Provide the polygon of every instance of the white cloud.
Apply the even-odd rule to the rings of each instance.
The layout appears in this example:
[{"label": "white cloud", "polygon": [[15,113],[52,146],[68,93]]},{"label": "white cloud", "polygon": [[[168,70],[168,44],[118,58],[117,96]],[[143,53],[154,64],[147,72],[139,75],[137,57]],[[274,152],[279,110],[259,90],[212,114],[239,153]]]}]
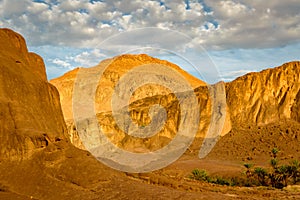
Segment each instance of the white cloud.
[{"label": "white cloud", "polygon": [[[194,43],[203,45],[207,48],[221,49],[234,48],[251,48],[255,47],[260,48],[264,48],[292,43],[299,40],[300,14],[299,15],[300,5],[296,0],[281,1],[275,0],[267,2],[263,1],[238,0],[210,1],[200,2],[192,0],[187,4],[184,0],[145,1],[135,0],[117,0],[98,2],[91,2],[87,0],[59,0],[53,3],[55,1],[35,2],[28,0],[21,1],[13,0],[4,0],[0,2],[0,24],[14,29],[22,33],[27,39],[30,45],[64,45],[76,47],[92,48],[95,43],[99,43],[108,37],[122,31],[145,27],[162,27],[166,29],[177,30],[189,35],[194,38]],[[206,9],[210,6],[210,12]]]},{"label": "white cloud", "polygon": [[232,81],[234,78],[239,77],[248,73],[252,72],[254,71],[242,69],[241,70],[231,71],[223,73],[222,76],[221,76],[224,81]]},{"label": "white cloud", "polygon": [[99,49],[94,49],[90,51],[85,51],[79,54],[74,57],[67,58],[77,63],[81,66],[87,67],[91,67],[97,64],[106,57],[106,55],[102,53],[101,53]]},{"label": "white cloud", "polygon": [[[60,47],[68,47],[81,50],[72,55],[62,52],[51,52],[51,58],[45,59],[51,67],[60,67],[65,69],[69,67],[84,66],[93,66],[99,62],[106,52],[91,50],[98,47],[104,41],[118,33],[146,27],[157,27],[167,30],[173,30],[181,32],[193,38],[188,46],[197,48],[200,44],[208,50],[218,50],[235,49],[262,49],[285,46],[300,42],[300,3],[296,0],[276,0],[268,1],[234,0],[211,1],[207,0],[189,0],[188,4],[185,0],[153,0],[149,1],[135,0],[105,0],[101,1],[79,0],[45,0],[44,3],[31,0],[0,0],[0,26],[11,28],[25,36],[30,47],[39,47],[45,45]],[[160,35],[152,43],[162,43],[167,49],[175,49],[179,44],[186,45],[186,41],[178,41],[176,35]],[[117,48],[129,50],[138,46],[134,41],[144,42],[126,34],[120,39],[131,41],[133,45],[129,47],[118,47],[119,41],[111,42],[104,48]],[[230,71],[239,71],[240,61],[236,59],[232,60],[221,57],[222,61],[215,57],[217,61],[237,66]],[[151,40],[151,36],[157,36],[155,32],[149,31],[141,35],[146,42]],[[252,55],[241,62],[247,62],[247,59],[257,59]],[[245,70],[254,70],[248,66],[247,67],[240,66]],[[289,56],[292,52],[283,52],[285,56]],[[260,62],[249,62],[255,66]],[[225,53],[226,56],[237,56]],[[289,51],[294,51],[298,53],[294,48]],[[258,59],[267,59],[262,56]],[[44,57],[49,55],[45,53]]]},{"label": "white cloud", "polygon": [[53,60],[51,60],[52,63],[66,68],[71,68],[72,67],[71,64],[65,61],[61,60],[57,58]]}]

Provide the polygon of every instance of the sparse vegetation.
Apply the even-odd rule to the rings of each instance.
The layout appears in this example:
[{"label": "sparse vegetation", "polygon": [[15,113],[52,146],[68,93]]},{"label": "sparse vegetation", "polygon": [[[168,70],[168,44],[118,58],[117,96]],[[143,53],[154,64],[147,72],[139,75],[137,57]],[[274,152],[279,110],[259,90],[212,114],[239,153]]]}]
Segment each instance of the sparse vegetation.
[{"label": "sparse vegetation", "polygon": [[233,186],[238,185],[236,184],[240,181],[237,181],[237,178],[228,179],[221,177],[218,176],[214,177],[209,176],[207,172],[205,170],[195,169],[194,169],[189,177],[192,179],[196,180],[203,181],[210,183],[222,185]]},{"label": "sparse vegetation", "polygon": [[299,182],[300,174],[300,164],[298,160],[291,161],[289,165],[283,164],[285,165],[279,165],[279,161],[278,156],[279,149],[274,147],[271,151],[271,157],[270,164],[271,168],[268,172],[268,170],[261,167],[256,167],[253,172],[249,164],[243,164],[246,168],[246,173],[248,181],[254,178],[256,178],[259,184],[260,185],[267,186],[271,185],[273,187],[277,188],[281,188],[285,187],[289,184],[295,184]]},{"label": "sparse vegetation", "polygon": [[192,175],[191,173],[190,178],[196,180],[207,181],[209,177],[208,176],[207,172],[204,170],[195,169],[192,171]]},{"label": "sparse vegetation", "polygon": [[243,173],[246,175],[246,179],[242,178],[235,177],[230,179],[216,176],[217,177],[212,177],[208,175],[208,173],[204,170],[194,169],[191,174],[190,178],[195,180],[204,181],[215,184],[233,186],[271,186],[275,188],[281,188],[285,187],[290,184],[297,184],[300,180],[300,161],[296,160],[291,161],[288,165],[286,164],[280,165],[279,162],[278,155],[279,149],[274,147],[271,151],[270,169],[266,169],[261,167],[257,167],[253,168],[255,164],[249,163],[245,163],[244,166],[247,170]]}]

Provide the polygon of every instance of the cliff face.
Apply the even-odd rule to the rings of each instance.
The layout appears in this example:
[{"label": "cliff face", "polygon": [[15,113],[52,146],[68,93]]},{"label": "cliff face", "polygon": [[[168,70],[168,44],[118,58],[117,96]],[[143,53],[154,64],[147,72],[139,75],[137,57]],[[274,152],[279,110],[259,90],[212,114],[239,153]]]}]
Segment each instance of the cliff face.
[{"label": "cliff face", "polygon": [[[129,110],[132,120],[141,126],[147,125],[151,121],[148,114],[150,106],[156,104],[163,105],[167,111],[168,120],[162,130],[156,135],[146,139],[139,139],[129,136],[121,131],[116,124],[113,118],[110,105],[113,89],[120,77],[131,69],[137,66],[149,63],[160,63],[178,70],[192,84],[200,106],[200,124],[197,137],[202,138],[208,133],[211,120],[212,101],[207,86],[202,82],[184,72],[177,66],[166,61],[162,61],[145,55],[124,55],[110,60],[103,61],[98,65],[104,65],[108,62],[112,62],[103,75],[99,82],[96,95],[96,112],[100,126],[113,143],[126,149],[133,151],[155,150],[164,146],[172,140],[178,130],[180,107],[175,95],[171,92],[162,87],[155,85],[147,85],[142,87],[135,91],[129,105]],[[294,120],[300,122],[300,83],[300,62],[292,62],[276,68],[265,70],[261,72],[248,74],[226,84],[226,96],[227,108],[221,112],[226,112],[226,117],[224,127],[222,132],[222,136],[226,135],[233,127],[242,127],[251,125],[260,126],[284,120]],[[59,90],[65,118],[68,122],[69,132],[71,140],[76,146],[82,147],[81,143],[72,120],[72,95],[74,82],[78,69],[76,69],[59,78],[55,79],[51,81]]]},{"label": "cliff face", "polygon": [[290,62],[273,69],[268,69],[258,73],[251,73],[237,79],[226,85],[227,101],[232,122],[238,126],[250,124],[261,125],[267,124],[287,119],[295,120],[300,122],[299,118],[300,108],[299,110],[300,92],[300,62]]},{"label": "cliff face", "polygon": [[[135,67],[147,64],[159,64],[170,67],[181,74],[190,84],[192,89],[201,86],[205,86],[205,83],[188,74],[176,65],[167,61],[157,59],[144,54],[139,55],[123,55],[112,59],[104,60],[97,66],[94,68],[108,66],[99,80],[99,81],[96,93],[96,101],[95,108],[101,129],[105,132],[112,142],[119,146],[135,151],[139,151],[142,149],[152,150],[157,149],[169,142],[171,138],[175,135],[178,126],[179,114],[179,106],[174,94],[168,89],[160,85],[150,84],[145,85],[137,89],[133,94],[130,100],[130,104],[129,108],[132,119],[141,126],[145,126],[149,124],[151,120],[148,114],[149,110],[149,106],[156,104],[162,104],[167,110],[167,116],[172,120],[167,121],[166,125],[162,131],[149,139],[138,139],[124,134],[118,127],[112,116],[111,110],[111,101],[114,89],[120,78],[129,71],[135,68]],[[57,87],[60,93],[60,98],[65,119],[68,127],[68,131],[71,142],[76,146],[80,148],[83,148],[73,122],[72,102],[73,88],[76,77],[79,69],[75,69],[58,78],[50,81],[51,83]],[[203,102],[205,98],[207,95],[203,95]]]},{"label": "cliff face", "polygon": [[[111,111],[111,97],[113,93],[115,87],[121,76],[138,66],[149,64],[159,64],[170,67],[180,73],[183,77],[187,79],[193,88],[206,85],[205,83],[192,76],[174,64],[164,60],[160,60],[149,56],[144,54],[138,55],[123,55],[112,59],[108,59],[101,62],[97,67],[103,67],[108,66],[99,80],[96,95],[96,112],[104,112]],[[76,76],[79,69],[78,68],[69,72],[58,78],[51,80],[50,83],[57,87],[60,93],[63,112],[65,119],[68,120],[73,118],[72,107],[72,101],[73,87]],[[170,93],[166,88],[160,86],[154,85],[145,85],[134,92],[131,102],[148,97],[159,95],[166,95]]]},{"label": "cliff face", "polygon": [[56,88],[47,82],[44,63],[41,57],[33,53],[28,52],[24,38],[20,35],[8,29],[0,29],[0,120],[0,159],[22,159],[30,156],[37,149],[45,147],[50,143],[58,140],[65,139],[66,128],[60,105],[59,94]]}]

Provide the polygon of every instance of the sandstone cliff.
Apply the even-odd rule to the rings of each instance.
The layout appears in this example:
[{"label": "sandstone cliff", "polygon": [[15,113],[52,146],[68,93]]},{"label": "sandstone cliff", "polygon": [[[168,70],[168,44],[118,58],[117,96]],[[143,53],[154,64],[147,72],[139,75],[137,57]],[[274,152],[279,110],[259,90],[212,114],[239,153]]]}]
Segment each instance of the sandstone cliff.
[{"label": "sandstone cliff", "polygon": [[[134,67],[140,65],[153,62],[161,63],[174,68],[182,73],[193,86],[200,105],[200,124],[197,137],[202,138],[206,137],[211,121],[212,100],[207,87],[204,83],[185,73],[177,66],[168,62],[152,58],[146,55],[124,55],[114,59],[114,61],[104,74],[98,85],[96,97],[96,112],[100,126],[113,143],[126,149],[133,151],[155,150],[160,148],[169,143],[177,132],[178,124],[180,120],[179,116],[180,108],[175,96],[172,92],[165,90],[161,87],[148,86],[140,88],[134,93],[129,109],[132,119],[141,126],[149,124],[150,120],[148,113],[150,106],[157,103],[162,105],[167,109],[168,120],[164,128],[156,135],[146,139],[140,139],[129,136],[121,131],[118,127],[113,118],[110,105],[111,96],[114,86],[121,76]],[[299,122],[299,107],[300,67],[299,62],[291,62],[279,67],[262,71],[257,73],[250,73],[226,84],[226,98],[227,106],[225,105],[226,118],[222,135],[223,136],[230,132],[232,128],[252,126],[260,126],[284,120],[294,120]],[[78,68],[58,78],[51,81],[60,91],[62,105],[65,118],[68,122],[69,132],[72,142],[77,146],[82,147],[75,127],[72,120],[72,93],[74,81]],[[106,60],[98,65],[101,65],[112,60]]]},{"label": "sandstone cliff", "polygon": [[45,147],[50,143],[60,140],[65,139],[66,128],[60,105],[59,94],[56,88],[47,82],[44,63],[41,57],[33,53],[28,52],[24,38],[20,35],[8,29],[0,29],[0,120],[0,160],[7,159],[17,160],[28,157],[37,149]]},{"label": "sandstone cliff", "polygon": [[[103,67],[108,66],[99,80],[99,82],[96,94],[96,112],[104,112],[111,111],[111,96],[116,85],[121,76],[138,66],[149,64],[159,64],[167,66],[179,72],[183,77],[187,79],[193,88],[206,85],[205,83],[192,76],[186,72],[176,65],[167,61],[154,58],[144,54],[138,55],[124,55],[102,61],[97,67]],[[79,67],[69,72],[58,78],[51,80],[50,83],[57,87],[60,93],[63,112],[64,116],[66,120],[73,119],[72,106],[72,101],[73,87],[74,83]],[[151,97],[157,95],[166,95],[170,93],[167,89],[156,85],[145,85],[134,92],[131,102],[148,97]]]},{"label": "sandstone cliff", "polygon": [[[206,88],[205,83],[190,75],[181,69],[176,65],[167,61],[154,58],[144,54],[140,55],[124,55],[103,61],[95,68],[108,66],[99,80],[99,82],[96,93],[96,103],[95,108],[101,128],[111,140],[115,144],[134,151],[139,151],[147,149],[152,150],[158,149],[168,143],[175,134],[178,127],[179,113],[179,107],[178,102],[174,94],[169,89],[159,85],[151,84],[144,85],[136,90],[133,94],[130,100],[131,104],[129,108],[132,119],[141,126],[147,126],[150,122],[150,118],[148,114],[150,105],[159,104],[164,105],[167,111],[168,119],[163,130],[155,136],[147,139],[140,139],[129,136],[123,133],[118,127],[112,116],[111,107],[111,100],[114,89],[121,76],[138,66],[149,64],[160,64],[174,69],[187,79],[192,89],[202,86]],[[71,142],[76,146],[80,148],[83,148],[73,122],[72,101],[74,83],[79,69],[78,68],[56,79],[49,81],[58,88],[61,98],[61,102],[64,115],[66,121]],[[203,93],[202,100],[202,104],[208,104],[207,99],[207,95]]]},{"label": "sandstone cliff", "polygon": [[262,125],[276,122],[287,119],[295,120],[299,122],[299,115],[300,111],[299,107],[300,95],[300,62],[291,62],[272,69],[268,69],[258,73],[250,73],[231,82],[226,85],[227,101],[232,122],[237,126],[253,124],[258,125]]}]

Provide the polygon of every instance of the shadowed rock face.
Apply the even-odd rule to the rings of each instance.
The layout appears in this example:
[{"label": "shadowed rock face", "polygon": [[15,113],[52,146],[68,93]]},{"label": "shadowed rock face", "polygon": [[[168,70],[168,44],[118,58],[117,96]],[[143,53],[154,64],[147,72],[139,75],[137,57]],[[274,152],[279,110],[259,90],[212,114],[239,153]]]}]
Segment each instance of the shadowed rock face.
[{"label": "shadowed rock face", "polygon": [[46,76],[44,63],[41,57],[33,53],[28,52],[24,38],[18,34],[8,29],[0,29],[0,145],[0,160],[6,159],[19,160],[30,156],[36,150],[44,147],[57,140],[65,139],[66,128],[61,109],[60,104],[58,91],[55,87],[48,83]]}]

